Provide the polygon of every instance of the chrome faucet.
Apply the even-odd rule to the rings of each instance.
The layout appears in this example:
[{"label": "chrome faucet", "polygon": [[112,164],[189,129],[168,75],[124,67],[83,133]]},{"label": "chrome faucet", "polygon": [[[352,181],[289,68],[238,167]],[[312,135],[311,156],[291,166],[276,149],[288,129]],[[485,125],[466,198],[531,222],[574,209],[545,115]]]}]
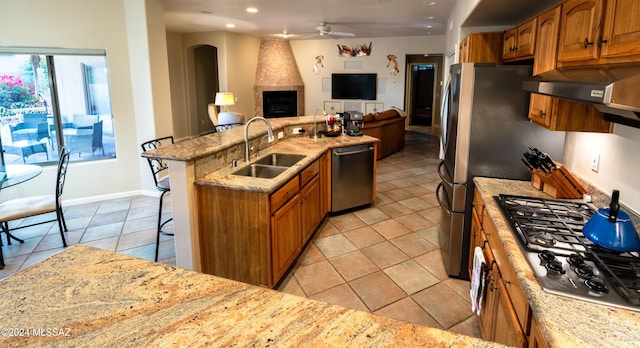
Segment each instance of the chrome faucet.
[{"label": "chrome faucet", "polygon": [[319,107],[318,107],[315,112],[314,115],[314,121],[313,119],[314,125],[314,133],[310,135],[310,138],[317,139],[321,137],[321,136],[322,135],[318,134],[317,129],[316,117],[318,113],[318,110],[322,111],[322,113],[325,117],[327,113],[325,110]]},{"label": "chrome faucet", "polygon": [[274,136],[273,130],[269,122],[266,118],[257,116],[252,118],[245,124],[244,129],[245,154],[245,161],[248,163],[250,160],[250,148],[248,142],[248,128],[251,123],[257,120],[261,120],[265,122],[266,123],[269,140],[269,141],[273,140]]}]

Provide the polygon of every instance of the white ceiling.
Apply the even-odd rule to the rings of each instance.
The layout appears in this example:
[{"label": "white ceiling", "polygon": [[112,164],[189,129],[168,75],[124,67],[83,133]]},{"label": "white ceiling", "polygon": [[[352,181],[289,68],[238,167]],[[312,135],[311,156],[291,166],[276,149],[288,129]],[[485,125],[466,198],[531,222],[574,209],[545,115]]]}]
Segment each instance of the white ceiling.
[{"label": "white ceiling", "polygon": [[[275,36],[283,33],[292,34],[292,39],[319,38],[313,35],[319,23],[326,22],[334,32],[352,32],[357,37],[382,37],[444,35],[450,14],[456,0],[164,0],[166,26],[168,30],[178,32],[229,31],[261,37]],[[560,0],[481,0],[477,9],[467,21],[466,26],[514,25]],[[249,13],[245,10],[249,7],[258,8],[258,13]],[[234,24],[235,28],[225,28],[228,23]]]}]

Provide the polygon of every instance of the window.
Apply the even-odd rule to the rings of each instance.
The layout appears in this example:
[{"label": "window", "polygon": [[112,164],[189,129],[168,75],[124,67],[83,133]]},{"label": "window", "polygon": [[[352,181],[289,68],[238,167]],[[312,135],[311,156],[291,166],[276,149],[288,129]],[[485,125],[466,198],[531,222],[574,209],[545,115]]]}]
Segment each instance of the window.
[{"label": "window", "polygon": [[58,158],[58,149],[64,145],[71,150],[71,161],[95,160],[115,157],[115,141],[106,57],[104,50],[89,50],[0,48],[0,138],[3,151],[4,163],[32,163],[43,164],[56,162]]}]

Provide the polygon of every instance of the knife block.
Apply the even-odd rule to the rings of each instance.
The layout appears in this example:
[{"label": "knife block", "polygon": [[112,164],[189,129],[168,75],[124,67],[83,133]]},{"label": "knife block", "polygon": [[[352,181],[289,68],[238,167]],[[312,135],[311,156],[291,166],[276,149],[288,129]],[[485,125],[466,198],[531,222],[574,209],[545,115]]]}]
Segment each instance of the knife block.
[{"label": "knife block", "polygon": [[552,169],[550,173],[546,173],[539,169],[532,169],[532,178],[531,180],[532,186],[546,193],[555,198],[577,199],[582,198],[583,195],[586,194],[586,190],[569,171],[560,163],[555,162],[558,169]]}]

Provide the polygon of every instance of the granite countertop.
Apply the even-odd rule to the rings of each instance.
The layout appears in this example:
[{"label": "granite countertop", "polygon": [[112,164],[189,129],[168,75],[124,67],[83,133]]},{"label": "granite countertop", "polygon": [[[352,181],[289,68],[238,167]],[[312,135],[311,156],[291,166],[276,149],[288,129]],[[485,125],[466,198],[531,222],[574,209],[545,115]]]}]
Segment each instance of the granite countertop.
[{"label": "granite countertop", "polygon": [[[317,159],[329,149],[339,147],[374,143],[380,141],[376,138],[368,136],[361,136],[353,137],[349,136],[327,137],[322,137],[318,139],[312,139],[307,136],[297,136],[280,141],[269,147],[264,151],[260,153],[259,158],[271,153],[282,153],[304,155],[304,158],[282,173],[274,178],[268,179],[234,175],[231,173],[247,165],[246,161],[241,160],[235,168],[229,165],[210,174],[195,180],[197,185],[205,185],[216,186],[268,193],[274,192],[278,188],[282,186],[303,169]],[[252,157],[251,162],[257,159]]]},{"label": "granite countertop", "polygon": [[[218,132],[175,143],[175,144],[148,151],[142,153],[142,157],[153,157],[167,160],[184,161],[191,161],[202,158],[229,148],[235,145],[244,143],[244,126],[229,129],[222,132]],[[275,134],[286,127],[313,124],[314,116],[298,116],[296,117],[270,118],[268,120]],[[248,133],[248,138],[251,139],[259,135],[267,134],[266,125],[262,122],[258,121],[249,126]],[[320,116],[316,118],[316,122],[322,124],[318,126],[319,130],[324,127],[324,116]]]},{"label": "granite countertop", "polygon": [[142,346],[287,346],[366,347],[399,346],[407,347],[431,346],[448,347],[457,346],[490,347],[496,344],[434,328],[424,327],[229,280],[80,245],[75,245],[50,258],[0,282],[0,328],[0,347],[51,346],[135,347]]},{"label": "granite countertop", "polygon": [[523,254],[508,222],[504,217],[499,206],[493,197],[499,194],[507,194],[549,198],[550,196],[532,187],[530,182],[475,177],[474,183],[481,195],[488,213],[494,223],[507,255],[527,297],[533,313],[539,325],[544,336],[551,346],[560,347],[626,347],[637,346],[640,341],[640,313],[628,310],[596,304],[543,292],[541,287]]}]

